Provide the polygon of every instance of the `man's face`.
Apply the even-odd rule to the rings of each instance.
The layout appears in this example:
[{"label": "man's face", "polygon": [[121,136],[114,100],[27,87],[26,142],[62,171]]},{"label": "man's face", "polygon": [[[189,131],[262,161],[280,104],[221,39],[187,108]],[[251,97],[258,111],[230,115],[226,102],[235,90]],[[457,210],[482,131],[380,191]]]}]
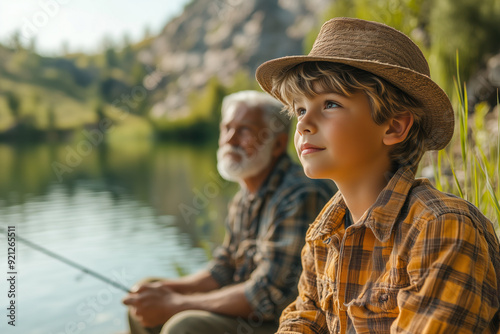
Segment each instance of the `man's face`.
[{"label": "man's face", "polygon": [[274,143],[274,137],[266,124],[263,111],[259,108],[251,108],[242,103],[234,104],[228,108],[223,116],[220,126],[219,148],[217,153],[218,163],[218,169],[221,175],[226,179],[234,181],[240,181],[256,175],[270,164],[272,156],[272,150]]}]

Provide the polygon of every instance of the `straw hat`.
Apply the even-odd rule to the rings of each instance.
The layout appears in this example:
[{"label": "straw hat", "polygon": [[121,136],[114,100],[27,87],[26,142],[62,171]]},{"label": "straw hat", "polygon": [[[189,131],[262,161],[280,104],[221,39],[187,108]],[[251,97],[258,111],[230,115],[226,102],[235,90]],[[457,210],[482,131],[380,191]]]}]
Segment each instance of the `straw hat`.
[{"label": "straw hat", "polygon": [[256,77],[262,89],[275,97],[282,102],[284,102],[278,92],[272,92],[272,81],[279,74],[285,72],[297,64],[315,61],[325,61],[346,64],[372,73],[384,79],[410,95],[422,104],[426,115],[423,120],[423,126],[426,136],[426,150],[438,150],[443,148],[450,142],[454,128],[454,118],[453,109],[445,92],[431,79],[428,65],[421,51],[406,35],[391,27],[380,23],[351,18],[335,18],[326,22],[322,27],[309,55],[283,57],[268,61],[259,66],[256,73]]}]

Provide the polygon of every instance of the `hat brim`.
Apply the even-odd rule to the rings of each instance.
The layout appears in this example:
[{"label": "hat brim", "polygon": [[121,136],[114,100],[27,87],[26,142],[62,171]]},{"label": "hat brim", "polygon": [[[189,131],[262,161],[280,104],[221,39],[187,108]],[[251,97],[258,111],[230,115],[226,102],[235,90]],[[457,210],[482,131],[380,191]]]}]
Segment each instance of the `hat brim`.
[{"label": "hat brim", "polygon": [[267,61],[258,67],[256,74],[256,78],[262,89],[282,102],[286,104],[282,97],[276,92],[272,92],[272,86],[273,80],[276,76],[285,72],[295,66],[302,63],[322,61],[345,64],[361,69],[374,74],[384,79],[408,94],[422,104],[426,115],[421,123],[426,134],[426,150],[439,150],[445,148],[453,136],[454,124],[454,113],[449,99],[445,92],[429,77],[412,70],[395,65],[378,62],[370,60],[362,60],[346,58],[304,56],[288,56]]}]

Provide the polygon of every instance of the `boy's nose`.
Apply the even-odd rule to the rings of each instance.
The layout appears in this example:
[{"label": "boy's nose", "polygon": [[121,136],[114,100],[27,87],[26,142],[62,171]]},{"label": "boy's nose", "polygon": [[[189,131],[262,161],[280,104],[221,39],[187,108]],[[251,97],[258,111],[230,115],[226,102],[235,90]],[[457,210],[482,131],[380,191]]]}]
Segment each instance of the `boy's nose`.
[{"label": "boy's nose", "polygon": [[306,115],[299,120],[298,119],[297,126],[297,132],[302,135],[306,134],[311,134],[315,133],[317,129],[313,121],[310,116],[307,113]]}]

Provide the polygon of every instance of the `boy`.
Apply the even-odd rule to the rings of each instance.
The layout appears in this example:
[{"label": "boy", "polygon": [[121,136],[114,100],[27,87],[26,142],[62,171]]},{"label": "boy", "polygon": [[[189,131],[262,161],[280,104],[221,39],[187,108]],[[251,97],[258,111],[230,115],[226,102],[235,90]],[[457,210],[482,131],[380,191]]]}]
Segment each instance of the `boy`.
[{"label": "boy", "polygon": [[295,145],[306,174],[312,178],[326,178],[334,180],[340,190],[325,207],[307,233],[302,256],[303,271],[299,283],[299,297],[282,312],[279,333],[497,333],[500,322],[500,254],[499,243],[492,224],[471,204],[457,197],[439,192],[425,179],[415,179],[414,174],[424,151],[444,149],[452,137],[454,124],[453,110],[448,97],[430,78],[427,62],[418,47],[404,34],[383,24],[348,18],[335,18],[324,24],[309,55],[279,58],[262,64],[257,71],[257,79],[264,90],[283,102],[297,118]]}]

